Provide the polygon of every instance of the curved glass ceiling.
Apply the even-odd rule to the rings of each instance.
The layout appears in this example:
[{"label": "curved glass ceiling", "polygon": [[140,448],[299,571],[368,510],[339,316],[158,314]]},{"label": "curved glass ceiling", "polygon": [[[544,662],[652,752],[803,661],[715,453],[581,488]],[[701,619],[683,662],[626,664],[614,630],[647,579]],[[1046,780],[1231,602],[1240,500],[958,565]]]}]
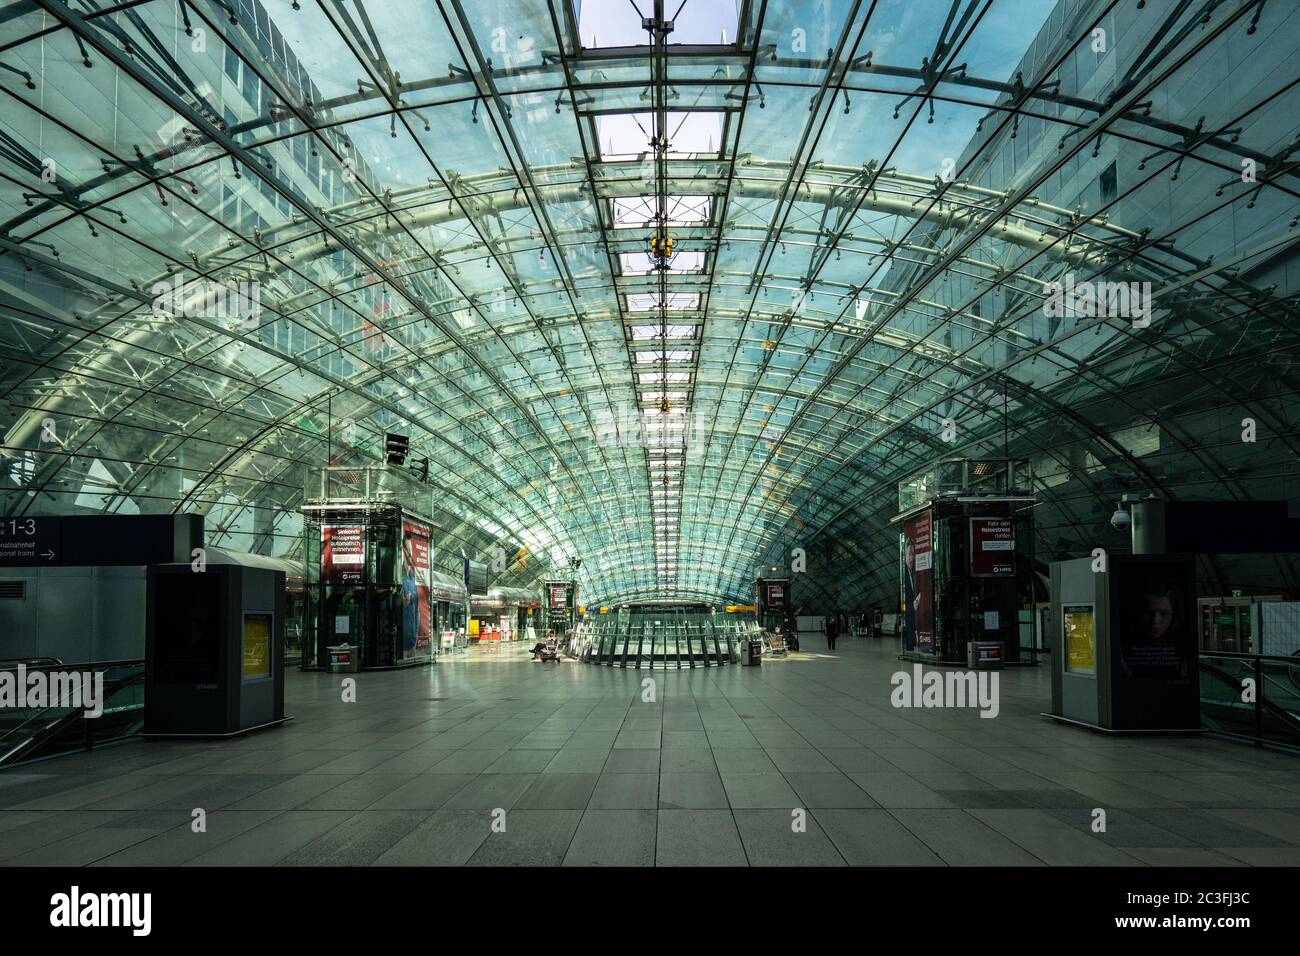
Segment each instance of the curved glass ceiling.
[{"label": "curved glass ceiling", "polygon": [[[509,554],[504,584],[529,585],[579,555],[584,600],[746,599],[755,568],[798,546],[824,558],[820,591],[835,603],[890,592],[895,482],[940,457],[1006,452],[1033,460],[1040,492],[1039,535],[1048,552],[1091,545],[1121,488],[1197,496],[1284,497],[1295,492],[1299,97],[1293,47],[1300,14],[1285,3],[996,0],[755,0],[491,0],[267,2],[27,0],[0,5],[0,391],[6,512],[204,512],[213,544],[279,554],[297,552],[305,469],[382,457],[384,433],[406,433],[438,496],[443,564]],[[1059,308],[1061,292],[1104,283],[1134,291],[1125,309]],[[1259,442],[1239,440],[1245,417],[1258,422]]]}]

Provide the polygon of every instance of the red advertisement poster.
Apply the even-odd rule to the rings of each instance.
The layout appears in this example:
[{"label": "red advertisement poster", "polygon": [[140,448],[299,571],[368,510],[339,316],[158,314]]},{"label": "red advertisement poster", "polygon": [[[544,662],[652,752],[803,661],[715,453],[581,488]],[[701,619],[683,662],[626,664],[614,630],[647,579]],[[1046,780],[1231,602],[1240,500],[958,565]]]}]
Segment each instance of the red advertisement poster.
[{"label": "red advertisement poster", "polygon": [[784,584],[767,584],[767,605],[771,608],[779,608],[784,606]]},{"label": "red advertisement poster", "polygon": [[406,653],[416,655],[429,651],[431,630],[430,557],[430,530],[422,523],[403,521],[403,559],[402,582],[403,622],[403,645]]},{"label": "red advertisement poster", "polygon": [[1014,520],[1009,517],[976,517],[970,519],[971,562],[971,574],[975,576],[1010,576],[1015,574],[1015,537]]},{"label": "red advertisement poster", "polygon": [[321,531],[321,581],[332,584],[363,584],[365,573],[365,529],[361,526],[322,526]]},{"label": "red advertisement poster", "polygon": [[933,653],[935,648],[933,620],[932,559],[933,561],[931,518],[929,511],[910,517],[903,525],[903,579],[906,614],[905,648],[910,651]]},{"label": "red advertisement poster", "polygon": [[563,586],[550,586],[550,607],[555,608],[565,608],[568,606],[566,598],[567,587]]}]

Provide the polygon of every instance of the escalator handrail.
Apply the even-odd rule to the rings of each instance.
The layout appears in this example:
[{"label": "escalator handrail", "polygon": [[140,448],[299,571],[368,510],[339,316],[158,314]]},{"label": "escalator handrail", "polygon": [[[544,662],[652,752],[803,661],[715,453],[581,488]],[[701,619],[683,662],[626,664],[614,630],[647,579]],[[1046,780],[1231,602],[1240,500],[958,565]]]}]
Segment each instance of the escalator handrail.
[{"label": "escalator handrail", "polygon": [[[1294,714],[1262,695],[1258,695],[1255,701],[1261,708],[1279,719],[1292,730],[1300,735],[1300,719]],[[1240,679],[1218,668],[1201,661],[1199,665],[1201,672],[1217,678],[1237,692],[1241,689]]]},{"label": "escalator handrail", "polygon": [[[74,708],[51,723],[39,729],[26,740],[6,752],[0,754],[0,768],[19,762],[36,750],[46,741],[56,736],[68,727],[80,720],[86,719],[84,708]],[[138,682],[144,682],[145,674],[143,669],[106,684],[103,690],[103,702],[106,713],[108,703],[112,696],[121,690]],[[41,715],[39,711],[22,724],[10,731],[6,736],[17,733]]]},{"label": "escalator handrail", "polygon": [[32,658],[54,662],[52,663],[28,666],[28,661],[33,659],[11,659],[0,662],[0,670],[16,669],[19,664],[24,665],[28,671],[57,669],[71,671],[106,670],[113,667],[136,666],[144,666],[144,659],[127,659],[70,663],[54,657]]}]

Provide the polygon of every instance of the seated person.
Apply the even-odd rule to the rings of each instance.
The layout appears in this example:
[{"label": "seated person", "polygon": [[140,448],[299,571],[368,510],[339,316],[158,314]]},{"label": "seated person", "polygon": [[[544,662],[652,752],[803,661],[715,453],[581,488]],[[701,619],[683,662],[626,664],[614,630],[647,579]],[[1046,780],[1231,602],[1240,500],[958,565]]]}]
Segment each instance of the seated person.
[{"label": "seated person", "polygon": [[538,658],[542,650],[549,644],[554,644],[554,631],[548,630],[544,641],[540,641],[532,648],[531,653],[535,661]]}]

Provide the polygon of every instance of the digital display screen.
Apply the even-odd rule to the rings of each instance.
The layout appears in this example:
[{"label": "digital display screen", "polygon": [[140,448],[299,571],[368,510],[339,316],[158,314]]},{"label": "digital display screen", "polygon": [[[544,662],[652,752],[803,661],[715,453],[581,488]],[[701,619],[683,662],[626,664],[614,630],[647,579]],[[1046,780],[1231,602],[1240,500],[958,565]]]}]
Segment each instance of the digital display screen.
[{"label": "digital display screen", "polygon": [[467,592],[471,595],[485,595],[488,588],[487,567],[485,563],[464,559],[464,580]]}]

